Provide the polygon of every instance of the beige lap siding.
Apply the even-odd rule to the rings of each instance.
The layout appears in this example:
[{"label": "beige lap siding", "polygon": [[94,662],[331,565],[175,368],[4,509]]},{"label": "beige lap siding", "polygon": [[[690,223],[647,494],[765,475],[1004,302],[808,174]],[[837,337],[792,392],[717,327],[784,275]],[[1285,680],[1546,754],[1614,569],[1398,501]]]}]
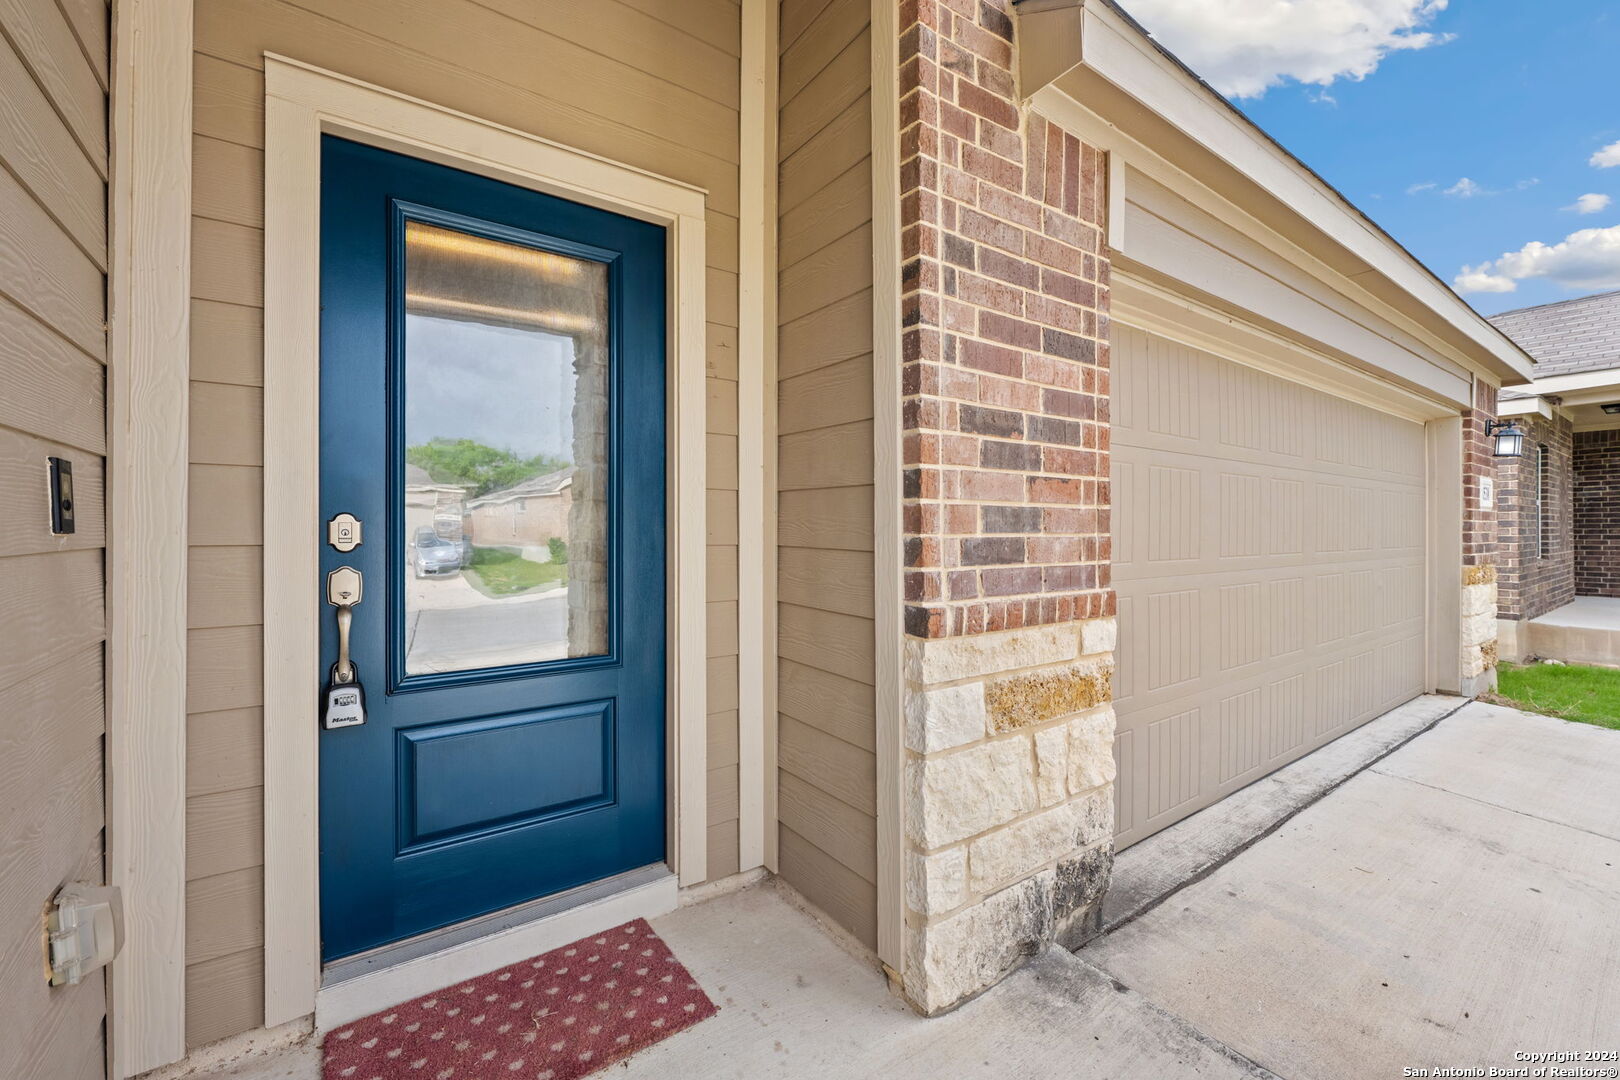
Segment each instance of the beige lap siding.
[{"label": "beige lap siding", "polygon": [[[41,974],[40,914],[62,884],[74,880],[104,881],[104,596],[105,314],[108,30],[106,6],[98,0],[58,6],[38,1],[0,7],[0,258],[0,499],[0,823],[0,1076],[87,1080],[104,1075],[104,973],[96,971],[76,987],[49,988]],[[72,459],[77,532],[60,538],[49,533],[44,460],[51,455]]]},{"label": "beige lap siding", "polygon": [[875,708],[873,657],[872,310],[870,54],[867,0],[785,0],[781,7],[779,234],[779,550],[778,834],[780,876],[869,948],[876,945]]},{"label": "beige lap siding", "polygon": [[188,768],[187,1041],[195,1047],[261,1025],[263,1018],[261,661],[263,149],[263,53],[280,53],[707,189],[708,416],[708,863],[711,879],[737,870],[737,192],[740,11],[731,0],[488,0],[328,0],[318,5],[262,0],[211,0],[196,7],[190,618]]}]

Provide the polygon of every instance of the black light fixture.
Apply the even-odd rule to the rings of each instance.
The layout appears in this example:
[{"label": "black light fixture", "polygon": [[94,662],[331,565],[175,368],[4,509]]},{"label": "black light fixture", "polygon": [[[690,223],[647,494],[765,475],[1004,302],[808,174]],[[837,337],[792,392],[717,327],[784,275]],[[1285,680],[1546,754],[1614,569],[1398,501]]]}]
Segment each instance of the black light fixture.
[{"label": "black light fixture", "polygon": [[1620,414],[1620,402],[1604,404],[1600,407],[1604,413],[1610,415]]},{"label": "black light fixture", "polygon": [[1487,421],[1485,435],[1495,440],[1494,456],[1499,458],[1510,457],[1514,458],[1522,456],[1525,433],[1517,427],[1514,419],[1510,418],[1503,421]]}]

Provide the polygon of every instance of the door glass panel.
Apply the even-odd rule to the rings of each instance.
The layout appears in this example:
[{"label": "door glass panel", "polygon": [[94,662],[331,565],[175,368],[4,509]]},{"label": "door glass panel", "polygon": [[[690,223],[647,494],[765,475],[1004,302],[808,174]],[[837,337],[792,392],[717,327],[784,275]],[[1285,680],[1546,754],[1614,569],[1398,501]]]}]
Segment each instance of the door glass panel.
[{"label": "door glass panel", "polygon": [[609,290],[605,264],[407,220],[405,240],[404,424],[404,646],[406,675],[470,670],[604,654],[608,649],[608,512]]}]

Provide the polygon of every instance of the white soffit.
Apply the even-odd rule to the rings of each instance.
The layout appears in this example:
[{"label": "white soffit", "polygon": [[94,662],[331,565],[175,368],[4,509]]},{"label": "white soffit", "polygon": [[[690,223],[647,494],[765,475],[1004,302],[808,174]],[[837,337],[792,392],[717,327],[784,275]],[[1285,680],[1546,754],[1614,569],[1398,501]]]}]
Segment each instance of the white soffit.
[{"label": "white soffit", "polygon": [[[1239,202],[1264,220],[1287,216],[1329,243],[1314,245],[1323,261],[1444,338],[1484,372],[1508,382],[1522,382],[1531,376],[1531,359],[1380,229],[1165,52],[1106,0],[1021,0],[1017,10],[1021,22],[1019,72],[1023,96],[1039,98],[1056,91],[1148,144],[1171,164],[1181,165],[1212,191]],[[1268,216],[1255,204],[1269,199],[1274,204]]]}]

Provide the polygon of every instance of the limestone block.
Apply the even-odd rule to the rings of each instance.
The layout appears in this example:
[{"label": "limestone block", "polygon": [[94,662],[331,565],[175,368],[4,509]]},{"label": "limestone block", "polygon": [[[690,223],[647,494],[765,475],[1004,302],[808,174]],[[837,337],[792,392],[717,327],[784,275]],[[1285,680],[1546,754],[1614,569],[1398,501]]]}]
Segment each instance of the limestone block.
[{"label": "limestone block", "polygon": [[1483,673],[1488,667],[1483,653],[1480,647],[1476,645],[1465,645],[1462,650],[1461,665],[1461,674],[1463,679],[1473,678]]},{"label": "limestone block", "polygon": [[1087,656],[1115,651],[1117,644],[1117,621],[1111,617],[1083,621],[1078,624],[1081,638],[1080,645],[1080,655]]},{"label": "limestone block", "polygon": [[1072,660],[1079,655],[1079,634],[1073,622],[945,639],[908,639],[905,649],[905,676],[912,684],[935,685]]},{"label": "limestone block", "polygon": [[1497,608],[1498,588],[1495,583],[1464,586],[1462,590],[1462,616],[1467,617],[1490,613],[1494,618]]},{"label": "limestone block", "polygon": [[1041,806],[1051,806],[1064,800],[1068,793],[1069,730],[1067,724],[1059,724],[1036,732],[1034,736],[1037,762],[1037,791]]},{"label": "limestone block", "polygon": [[1112,658],[1100,657],[1087,659],[1066,667],[1044,669],[989,682],[985,688],[985,700],[991,731],[1008,732],[1092,708],[1111,700]]},{"label": "limestone block", "polygon": [[936,849],[1020,817],[1037,807],[1034,761],[1029,737],[1020,736],[995,740],[951,754],[910,763],[907,770],[908,806],[908,832],[926,850]]},{"label": "limestone block", "polygon": [[944,919],[907,928],[907,960],[904,983],[906,995],[924,1015],[936,1014],[995,984],[1025,961],[1043,951],[1052,938],[1052,897],[1056,871],[1046,870]]},{"label": "limestone block", "polygon": [[1089,793],[1074,800],[1070,805],[1074,808],[1075,820],[1074,849],[1078,850],[1106,841],[1111,842],[1114,831],[1114,791],[1111,785],[1095,789]]},{"label": "limestone block", "polygon": [[1053,903],[1055,941],[1064,947],[1072,950],[1082,945],[1100,930],[1101,899],[1110,881],[1114,851],[1111,838],[1057,864]]},{"label": "limestone block", "polygon": [[1463,646],[1478,646],[1496,639],[1496,617],[1493,609],[1463,618],[1461,639]]},{"label": "limestone block", "polygon": [[1069,791],[1080,792],[1111,783],[1117,774],[1113,749],[1116,721],[1112,708],[1104,708],[1072,720],[1068,726],[1069,736]]},{"label": "limestone block", "polygon": [[934,753],[982,739],[987,733],[986,713],[983,685],[979,683],[967,683],[930,690],[907,690],[906,695],[906,746],[919,753]]},{"label": "limestone block", "polygon": [[1065,803],[1013,824],[987,833],[972,842],[969,848],[970,887],[977,893],[988,893],[1022,879],[1060,858],[1070,855],[1077,850],[1076,839],[1082,808],[1076,803]]},{"label": "limestone block", "polygon": [[910,851],[906,853],[906,898],[909,909],[921,915],[939,914],[958,907],[967,900],[967,852],[965,848],[954,848],[931,855]]}]

